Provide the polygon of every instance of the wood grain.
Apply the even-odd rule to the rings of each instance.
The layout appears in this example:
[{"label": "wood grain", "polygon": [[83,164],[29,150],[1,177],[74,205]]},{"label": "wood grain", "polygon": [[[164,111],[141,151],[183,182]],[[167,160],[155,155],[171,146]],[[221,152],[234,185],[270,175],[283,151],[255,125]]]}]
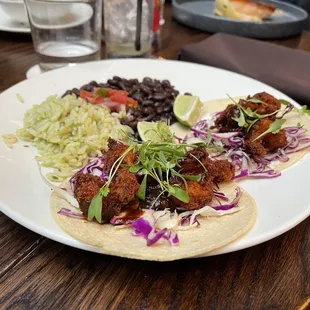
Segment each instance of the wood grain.
[{"label": "wood grain", "polygon": [[1,240],[0,249],[1,256],[0,257],[0,278],[11,268],[17,264],[33,250],[44,238],[36,234],[31,232],[22,226],[17,224],[7,217],[4,214],[0,213],[0,236]]},{"label": "wood grain", "polygon": [[296,309],[309,298],[310,288],[310,218],[286,234],[271,241],[249,249],[221,256],[164,263],[148,262],[124,259],[86,252],[68,247],[46,239],[24,258],[22,263],[13,266],[1,279],[0,303],[6,309],[58,309],[97,309],[101,308],[114,309],[272,309]]},{"label": "wood grain", "polygon": [[[310,218],[287,233],[273,240],[249,249],[221,256],[164,263],[156,263],[131,260],[91,253],[68,247],[42,237],[24,228],[1,214],[0,221],[0,309],[155,309],[227,309],[298,310],[310,297]],[[24,35],[0,32],[0,92],[25,78],[26,70],[37,62],[30,35]],[[165,22],[162,32],[162,47],[160,53],[163,58],[176,59],[181,47],[185,44],[197,42],[207,38],[209,34],[185,27],[172,20],[172,10],[170,5],[165,5]],[[272,40],[273,43],[310,52],[310,33],[305,32],[300,36],[282,40]],[[103,57],[105,52],[103,44],[102,53]]]}]

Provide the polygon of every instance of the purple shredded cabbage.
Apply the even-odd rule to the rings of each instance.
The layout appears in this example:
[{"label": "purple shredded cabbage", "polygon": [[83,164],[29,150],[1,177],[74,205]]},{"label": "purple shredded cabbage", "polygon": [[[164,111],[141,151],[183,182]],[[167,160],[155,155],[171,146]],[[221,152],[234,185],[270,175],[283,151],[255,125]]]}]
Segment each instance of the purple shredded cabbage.
[{"label": "purple shredded cabbage", "polygon": [[225,195],[224,193],[218,191],[217,189],[213,188],[213,192],[215,197],[225,201],[228,201],[229,200]]},{"label": "purple shredded cabbage", "polygon": [[182,143],[183,141],[183,139],[178,137],[174,135],[174,138],[177,139],[178,143]]},{"label": "purple shredded cabbage", "polygon": [[237,206],[239,202],[240,198],[242,194],[241,190],[238,186],[236,189],[236,196],[232,202],[228,204],[224,205],[217,206],[213,207],[215,210],[220,211],[220,210],[223,211],[229,210]]},{"label": "purple shredded cabbage", "polygon": [[72,192],[74,192],[76,181],[75,177],[77,173],[87,174],[88,174],[100,177],[102,181],[103,180],[107,181],[109,176],[105,173],[104,168],[105,157],[103,156],[99,157],[91,158],[86,165],[79,170],[71,177],[69,181],[70,187]]},{"label": "purple shredded cabbage", "polygon": [[[275,170],[268,168],[270,164],[275,161],[285,162],[289,161],[289,154],[310,148],[310,136],[306,136],[307,130],[302,127],[289,127],[284,128],[288,141],[288,145],[283,148],[279,149],[274,153],[270,153],[264,156],[253,155],[246,152],[245,143],[245,134],[239,131],[224,133],[212,132],[212,136],[211,145],[224,147],[225,151],[221,153],[212,156],[213,159],[228,159],[235,166],[236,174],[234,179],[237,179],[245,177],[260,178],[273,178],[278,177],[282,174]],[[192,133],[196,137],[206,138],[208,135],[209,125],[207,121],[199,121],[192,129]],[[291,111],[292,107],[288,106],[283,115]],[[221,198],[219,194],[215,194],[216,198]]]},{"label": "purple shredded cabbage", "polygon": [[162,238],[163,238],[167,231],[168,231],[167,228],[165,228],[157,232],[155,232],[153,237],[151,238],[149,238],[149,236],[146,238],[147,242],[147,246],[150,246],[154,244]]},{"label": "purple shredded cabbage", "polygon": [[[180,222],[180,226],[188,226],[190,224],[190,220],[192,215],[190,214],[188,215],[183,217]],[[198,221],[197,217],[195,217],[193,223],[193,224],[197,223],[197,226],[200,226],[200,222]]]},{"label": "purple shredded cabbage", "polygon": [[147,242],[147,246],[151,246],[157,242],[162,238],[169,241],[169,243],[173,246],[179,243],[178,235],[174,232],[170,231],[169,232],[167,228],[161,229],[163,230],[157,231],[155,228],[150,222],[145,219],[141,217],[130,224],[134,229],[132,233],[133,235],[137,236],[141,236],[145,238]]},{"label": "purple shredded cabbage", "polygon": [[85,219],[84,215],[80,214],[81,213],[74,212],[71,210],[66,208],[62,208],[61,210],[56,213],[69,217],[74,218]]},{"label": "purple shredded cabbage", "polygon": [[163,236],[164,238],[164,239],[168,240],[171,246],[173,246],[179,243],[179,241],[178,234],[176,232],[170,231],[168,232]]}]

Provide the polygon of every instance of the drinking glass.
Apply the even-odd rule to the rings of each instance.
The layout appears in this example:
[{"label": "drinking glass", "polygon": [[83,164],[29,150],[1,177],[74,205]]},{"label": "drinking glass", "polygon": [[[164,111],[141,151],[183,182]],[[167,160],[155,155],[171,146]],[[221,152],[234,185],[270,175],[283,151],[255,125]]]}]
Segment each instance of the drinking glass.
[{"label": "drinking glass", "polygon": [[140,57],[149,57],[151,50],[152,34],[153,14],[154,0],[104,0],[104,29],[106,49],[106,54],[107,58],[117,58]]},{"label": "drinking glass", "polygon": [[102,0],[25,0],[28,16],[30,22],[32,38],[35,50],[39,59],[40,68],[45,71],[65,66],[71,66],[81,62],[96,60],[100,59],[101,38]]}]

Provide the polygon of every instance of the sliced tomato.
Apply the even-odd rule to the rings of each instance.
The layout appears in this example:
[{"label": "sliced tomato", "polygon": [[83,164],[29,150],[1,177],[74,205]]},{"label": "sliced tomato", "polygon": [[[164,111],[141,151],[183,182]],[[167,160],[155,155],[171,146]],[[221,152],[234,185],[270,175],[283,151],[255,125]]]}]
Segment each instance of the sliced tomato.
[{"label": "sliced tomato", "polygon": [[127,95],[117,94],[117,93],[109,97],[111,101],[117,102],[122,104],[126,104],[127,102],[127,97],[128,99]]},{"label": "sliced tomato", "polygon": [[136,107],[138,104],[138,102],[132,98],[128,97],[127,99],[127,103],[128,107]]},{"label": "sliced tomato", "polygon": [[85,100],[87,99],[90,100],[93,98],[93,94],[91,92],[81,89],[80,92],[80,97]]},{"label": "sliced tomato", "polygon": [[99,104],[104,102],[105,99],[102,97],[95,97],[91,99],[91,103],[95,104]]},{"label": "sliced tomato", "polygon": [[128,92],[123,90],[117,90],[111,89],[107,89],[109,94],[109,96],[114,96],[112,95],[118,94],[124,96],[128,96]]}]

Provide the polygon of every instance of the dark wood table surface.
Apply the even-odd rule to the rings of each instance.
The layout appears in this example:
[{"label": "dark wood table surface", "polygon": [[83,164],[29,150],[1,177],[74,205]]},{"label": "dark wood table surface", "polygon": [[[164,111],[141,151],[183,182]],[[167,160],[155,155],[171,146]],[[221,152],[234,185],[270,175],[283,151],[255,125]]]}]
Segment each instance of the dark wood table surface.
[{"label": "dark wood table surface", "polygon": [[[0,215],[0,309],[171,309],[281,309],[285,310],[296,309],[306,309],[310,298],[310,218],[283,235],[263,244],[242,251],[214,257],[163,263],[132,260],[91,253],[63,245],[36,234],[14,222],[2,213]],[[37,62],[30,35],[24,35],[0,32],[0,91],[1,91],[24,79],[26,70]],[[184,44],[201,41],[209,35],[183,26],[172,20],[170,4],[165,6],[165,23],[162,33],[162,47],[160,55],[166,58],[175,58]],[[276,40],[274,43],[310,52],[310,33],[304,32],[299,36],[283,40]]]}]

